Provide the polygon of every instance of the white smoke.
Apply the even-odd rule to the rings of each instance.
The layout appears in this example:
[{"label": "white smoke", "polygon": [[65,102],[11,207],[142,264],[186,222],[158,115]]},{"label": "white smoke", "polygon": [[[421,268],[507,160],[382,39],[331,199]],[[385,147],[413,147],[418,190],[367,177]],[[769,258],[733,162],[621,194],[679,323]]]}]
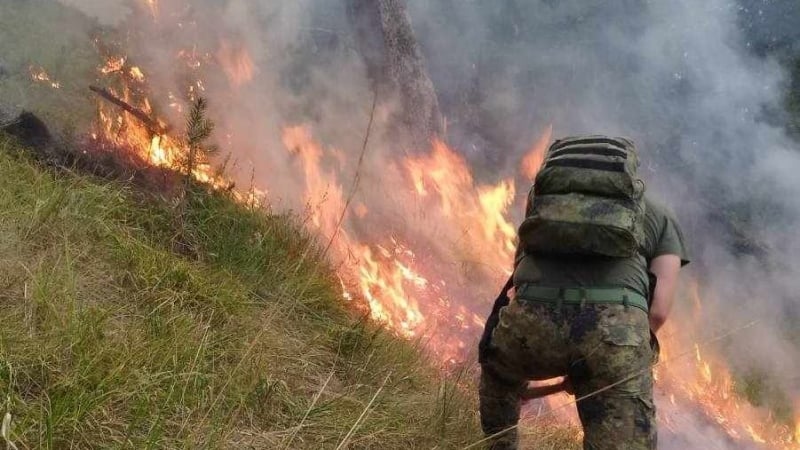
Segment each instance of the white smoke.
[{"label": "white smoke", "polygon": [[[588,132],[631,136],[641,149],[649,191],[675,208],[694,253],[690,272],[701,278],[706,289],[703,329],[690,331],[699,339],[719,334],[736,325],[757,319],[756,326],[727,340],[727,354],[739,368],[770,368],[784,390],[796,397],[800,388],[784,374],[800,372],[800,349],[786,338],[786,318],[800,315],[796,286],[800,240],[794,228],[800,209],[800,148],[770,118],[770,112],[779,109],[786,76],[777,62],[751,53],[739,19],[739,3],[728,0],[678,0],[667,2],[620,0],[595,3],[573,0],[486,2],[475,0],[408,1],[410,13],[449,125],[450,140],[470,160],[481,179],[497,182],[551,123],[557,136]],[[232,150],[240,183],[248,183],[251,175],[260,186],[268,188],[275,207],[303,209],[299,196],[307,182],[297,175],[296,162],[280,142],[283,127],[307,123],[321,142],[341,150],[347,165],[329,161],[326,167],[345,181],[353,177],[373,94],[346,18],[344,2],[325,0],[270,1],[266,0],[159,0],[156,24],[138,23],[139,35],[131,36],[131,52],[160,90],[180,93],[186,83],[174,58],[178,49],[193,48],[216,59],[224,42],[247,49],[255,64],[253,80],[236,87],[223,74],[208,75],[206,86],[222,147]],[[416,217],[395,217],[398,198],[389,184],[400,176],[387,169],[398,156],[385,140],[379,125],[369,150],[358,199],[380,216],[427,238],[442,256],[451,242],[438,243],[436,226],[421,210]],[[145,2],[61,0],[109,24],[130,20],[129,10],[146,8]],[[452,291],[480,297],[479,316],[488,313],[490,292],[500,286],[465,286]],[[719,445],[710,434],[692,436],[691,442]],[[344,226],[353,233],[368,233],[359,223],[347,222]],[[378,124],[388,113],[378,110]]]},{"label": "white smoke", "polygon": [[119,23],[130,11],[126,0],[57,0],[65,5],[74,7],[90,17],[96,18],[101,23],[108,25],[114,25]]}]

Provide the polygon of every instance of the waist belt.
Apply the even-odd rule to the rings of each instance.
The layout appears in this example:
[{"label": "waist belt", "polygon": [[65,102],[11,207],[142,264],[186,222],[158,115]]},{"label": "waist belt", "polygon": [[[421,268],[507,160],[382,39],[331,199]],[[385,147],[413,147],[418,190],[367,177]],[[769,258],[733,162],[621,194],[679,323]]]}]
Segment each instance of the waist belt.
[{"label": "waist belt", "polygon": [[560,304],[622,304],[637,307],[648,313],[648,304],[645,297],[631,289],[619,287],[599,288],[595,287],[589,288],[570,288],[546,287],[529,284],[523,284],[517,292],[517,297],[527,300]]}]

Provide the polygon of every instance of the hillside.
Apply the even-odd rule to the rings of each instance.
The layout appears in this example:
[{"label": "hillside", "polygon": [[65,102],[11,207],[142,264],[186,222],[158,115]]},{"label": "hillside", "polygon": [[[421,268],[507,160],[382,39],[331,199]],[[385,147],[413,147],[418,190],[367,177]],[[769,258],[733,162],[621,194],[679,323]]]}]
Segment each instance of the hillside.
[{"label": "hillside", "polygon": [[[662,363],[658,368],[659,444],[666,448],[794,448],[800,439],[797,317],[794,222],[800,215],[796,202],[797,135],[800,131],[800,68],[795,41],[776,40],[784,31],[760,5],[734,11],[724,2],[574,7],[567,3],[461,4],[456,8],[406,1],[416,44],[426,64],[403,83],[436,89],[421,97],[438,100],[445,128],[431,146],[402,144],[417,114],[397,120],[391,95],[375,80],[371,53],[346,5],[377,2],[233,2],[170,0],[0,0],[0,448],[479,448],[475,347],[491,298],[508,273],[526,195],[549,140],[589,126],[634,137],[642,151],[648,191],[675,207],[694,256],[662,343]],[[576,449],[580,437],[570,398],[555,396],[529,404],[522,432],[525,449]],[[22,109],[43,120],[52,139],[17,141],[1,131]],[[418,53],[388,48],[382,51],[420,61]],[[192,114],[201,97],[209,110]],[[183,180],[189,165],[198,181]],[[753,166],[753,148],[764,158]]]},{"label": "hillside", "polygon": [[110,447],[228,447],[243,445],[265,448],[331,448],[346,441],[359,448],[427,448],[467,443],[478,437],[474,404],[454,386],[458,378],[441,379],[412,345],[399,341],[346,311],[337,296],[331,270],[316,252],[313,240],[298,230],[293,218],[240,208],[221,195],[197,192],[187,211],[186,230],[196,248],[196,257],[183,257],[171,252],[173,217],[168,203],[142,199],[124,185],[103,183],[73,174],[56,176],[26,161],[6,136],[0,140],[0,274],[3,325],[0,329],[0,387],[3,411],[12,414],[11,440],[21,448]]}]

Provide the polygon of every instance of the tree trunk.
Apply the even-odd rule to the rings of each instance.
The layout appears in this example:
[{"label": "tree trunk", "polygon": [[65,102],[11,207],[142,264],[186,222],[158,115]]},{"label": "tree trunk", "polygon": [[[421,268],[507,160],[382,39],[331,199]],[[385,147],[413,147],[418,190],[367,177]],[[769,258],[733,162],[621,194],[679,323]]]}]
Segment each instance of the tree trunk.
[{"label": "tree trunk", "polygon": [[394,130],[405,140],[410,139],[409,145],[416,146],[414,150],[427,149],[431,139],[443,133],[443,122],[434,86],[428,74],[422,53],[414,34],[404,0],[346,0],[348,16],[354,29],[358,48],[367,66],[368,75],[375,85],[382,103],[396,102],[395,118],[398,124]]}]

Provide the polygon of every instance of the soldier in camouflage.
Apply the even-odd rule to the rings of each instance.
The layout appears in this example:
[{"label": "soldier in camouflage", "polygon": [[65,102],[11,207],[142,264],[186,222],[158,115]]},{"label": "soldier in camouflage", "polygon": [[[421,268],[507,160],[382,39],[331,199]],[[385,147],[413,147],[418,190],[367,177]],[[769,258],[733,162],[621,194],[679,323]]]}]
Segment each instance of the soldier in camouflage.
[{"label": "soldier in camouflage", "polygon": [[492,332],[488,350],[482,358],[479,398],[482,428],[490,439],[490,449],[516,449],[518,444],[516,425],[519,420],[521,403],[529,380],[540,380],[565,376],[576,398],[596,393],[576,404],[584,432],[584,448],[592,450],[622,450],[655,449],[657,441],[651,365],[657,358],[651,345],[651,335],[662,326],[669,312],[680,267],[689,262],[682,235],[675,219],[667,210],[646,198],[644,224],[644,248],[631,258],[595,258],[533,255],[519,249],[513,277],[515,294],[509,305],[500,310],[499,322]]}]

